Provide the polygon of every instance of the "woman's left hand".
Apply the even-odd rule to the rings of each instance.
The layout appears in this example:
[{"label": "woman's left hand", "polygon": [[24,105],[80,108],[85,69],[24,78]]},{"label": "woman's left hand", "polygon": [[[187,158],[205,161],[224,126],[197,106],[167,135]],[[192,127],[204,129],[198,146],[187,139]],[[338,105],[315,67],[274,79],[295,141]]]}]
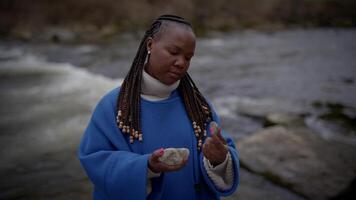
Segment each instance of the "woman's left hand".
[{"label": "woman's left hand", "polygon": [[214,166],[218,165],[225,161],[228,151],[227,143],[221,134],[221,128],[218,128],[218,132],[215,135],[212,131],[211,133],[211,137],[207,137],[203,145],[203,149],[202,150],[204,155],[210,162],[213,166]]}]

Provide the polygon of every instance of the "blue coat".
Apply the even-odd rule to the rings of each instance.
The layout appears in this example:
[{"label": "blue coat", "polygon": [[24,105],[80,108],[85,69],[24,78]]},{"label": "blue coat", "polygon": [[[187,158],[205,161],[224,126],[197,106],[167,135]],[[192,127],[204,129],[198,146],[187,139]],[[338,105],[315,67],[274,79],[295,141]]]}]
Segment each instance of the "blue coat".
[{"label": "blue coat", "polygon": [[[239,180],[239,168],[238,153],[232,140],[223,131],[222,133],[228,143],[230,153],[232,157],[234,174],[234,182],[232,188],[226,191],[222,191],[217,188],[207,175],[206,171],[203,164],[203,154],[196,147],[196,140],[190,120],[187,114],[182,100],[177,90],[174,90],[168,99],[154,102],[145,100],[141,98],[141,123],[143,135],[143,142],[136,141],[132,144],[129,143],[128,135],[122,134],[116,123],[116,106],[118,95],[120,88],[115,88],[104,96],[95,107],[91,118],[82,138],[78,153],[79,158],[88,176],[94,185],[93,199],[98,200],[108,199],[122,200],[160,199],[171,200],[203,200],[218,199],[221,195],[226,196],[231,194],[236,190]],[[160,177],[152,178],[152,192],[147,196],[146,190],[148,158],[153,151],[162,147],[164,148],[173,147],[179,148],[184,147],[190,150],[189,160],[186,166],[179,171],[173,172],[162,173]],[[219,120],[214,111],[214,121],[219,124]]]}]

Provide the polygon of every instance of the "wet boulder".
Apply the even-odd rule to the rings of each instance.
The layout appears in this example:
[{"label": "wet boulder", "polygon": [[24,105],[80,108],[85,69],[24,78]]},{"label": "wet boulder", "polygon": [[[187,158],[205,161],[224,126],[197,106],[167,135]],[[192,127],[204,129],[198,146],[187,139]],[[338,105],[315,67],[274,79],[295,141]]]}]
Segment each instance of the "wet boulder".
[{"label": "wet boulder", "polygon": [[240,170],[240,182],[237,191],[232,195],[228,197],[222,197],[221,200],[259,200],[263,199],[274,200],[285,200],[283,199],[292,200],[306,200],[303,197],[285,188],[275,184],[270,181],[264,177],[250,172],[242,167]]},{"label": "wet boulder", "polygon": [[258,132],[249,137],[243,139],[238,142],[238,146],[240,153],[241,165],[251,171],[262,175],[273,182],[289,189],[309,199],[322,200],[337,196],[349,185],[356,176],[356,163],[353,161],[356,154],[356,150],[355,146],[323,140],[316,134],[304,127],[287,128],[282,126],[274,126]]}]

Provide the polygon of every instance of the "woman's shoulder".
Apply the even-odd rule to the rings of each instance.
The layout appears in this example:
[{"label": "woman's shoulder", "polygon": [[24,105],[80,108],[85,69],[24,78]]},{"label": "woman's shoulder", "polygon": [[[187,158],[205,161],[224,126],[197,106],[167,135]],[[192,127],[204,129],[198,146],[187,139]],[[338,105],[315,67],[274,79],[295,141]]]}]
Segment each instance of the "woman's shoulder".
[{"label": "woman's shoulder", "polygon": [[114,88],[105,93],[101,98],[98,103],[98,105],[105,106],[109,106],[111,107],[116,105],[117,100],[120,90],[121,86]]},{"label": "woman's shoulder", "polygon": [[120,86],[115,88],[114,88],[108,91],[103,97],[104,98],[110,98],[117,97],[121,88]]}]

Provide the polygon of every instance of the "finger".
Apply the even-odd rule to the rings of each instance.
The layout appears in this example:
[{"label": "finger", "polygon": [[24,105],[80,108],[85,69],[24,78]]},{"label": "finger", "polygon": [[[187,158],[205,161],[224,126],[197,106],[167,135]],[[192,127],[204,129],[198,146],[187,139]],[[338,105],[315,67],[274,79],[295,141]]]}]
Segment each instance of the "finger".
[{"label": "finger", "polygon": [[218,128],[218,134],[217,135],[220,140],[223,144],[227,144],[226,140],[225,139],[222,135],[222,133],[221,135],[222,129],[220,128]]},{"label": "finger", "polygon": [[207,148],[208,144],[211,144],[212,142],[212,138],[211,137],[207,137],[204,142],[202,146],[202,149]]},{"label": "finger", "polygon": [[205,146],[205,149],[209,151],[214,151],[218,148],[223,148],[224,146],[224,145],[217,136],[213,136],[206,140],[203,146]]},{"label": "finger", "polygon": [[215,145],[210,142],[209,142],[205,144],[203,148],[203,154],[206,158],[210,158],[212,156],[212,152],[214,148],[212,147]]},{"label": "finger", "polygon": [[203,154],[206,158],[207,156],[207,149],[208,151],[207,143],[204,143],[202,150],[203,152]]},{"label": "finger", "polygon": [[169,171],[177,171],[184,167],[187,161],[182,161],[182,163],[175,165],[166,165],[166,169]]},{"label": "finger", "polygon": [[176,165],[172,166],[169,166],[167,170],[170,171],[179,171],[177,170],[181,169],[180,165]]},{"label": "finger", "polygon": [[[222,136],[221,133],[221,129],[216,122],[211,122],[210,126],[210,130],[211,136],[212,137],[215,139],[217,139],[221,140],[221,142],[225,143],[225,141]],[[218,136],[218,138],[214,137],[217,136]]]},{"label": "finger", "polygon": [[186,164],[188,161],[188,159],[184,159],[186,160],[182,160],[182,162],[176,165],[171,165],[179,169],[186,165]]},{"label": "finger", "polygon": [[223,145],[223,141],[221,141],[221,140],[217,134],[213,134],[215,135],[212,135],[211,139],[212,137],[212,143],[213,143],[220,146],[221,145]]},{"label": "finger", "polygon": [[213,158],[216,150],[215,143],[214,145],[211,141],[211,143],[207,143],[205,146],[204,152],[203,153],[205,157],[209,159]]},{"label": "finger", "polygon": [[205,147],[205,151],[203,151],[203,153],[205,152],[205,157],[210,156],[211,156],[212,153],[216,154],[216,152],[223,152],[227,150],[227,145],[223,144],[218,137],[219,136],[213,136],[217,138],[216,139],[212,139],[207,141],[203,146],[203,150]]},{"label": "finger", "polygon": [[183,167],[188,163],[188,159],[186,159],[182,161],[181,166],[182,167]]},{"label": "finger", "polygon": [[210,131],[211,135],[216,134],[218,126],[218,124],[214,121],[213,120],[210,124]]},{"label": "finger", "polygon": [[203,148],[206,153],[206,154],[210,154],[210,152],[215,151],[215,149],[220,147],[220,149],[223,145],[218,139],[214,139],[211,137],[209,138],[205,141],[205,142],[203,146]]},{"label": "finger", "polygon": [[182,167],[186,165],[187,164],[189,160],[189,155],[187,158],[183,159],[183,162],[182,160],[181,165]]},{"label": "finger", "polygon": [[165,149],[161,148],[156,150],[152,153],[151,158],[151,159],[153,162],[157,162],[159,161],[158,159],[164,154],[164,150]]},{"label": "finger", "polygon": [[217,126],[213,125],[212,125],[209,130],[210,130],[211,137],[212,136],[217,134]]},{"label": "finger", "polygon": [[204,142],[204,144],[211,142],[212,138],[213,137],[207,137]]}]

